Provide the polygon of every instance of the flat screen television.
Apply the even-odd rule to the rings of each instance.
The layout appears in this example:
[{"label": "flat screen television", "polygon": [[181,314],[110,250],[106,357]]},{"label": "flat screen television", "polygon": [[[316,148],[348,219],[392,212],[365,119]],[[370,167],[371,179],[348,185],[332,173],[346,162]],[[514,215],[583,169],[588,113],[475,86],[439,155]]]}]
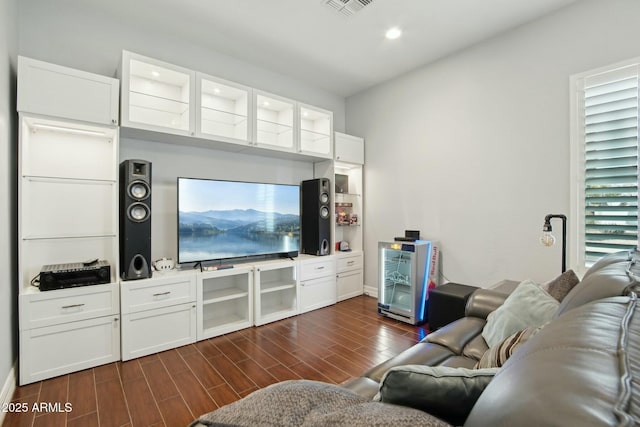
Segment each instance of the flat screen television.
[{"label": "flat screen television", "polygon": [[298,185],[290,185],[189,178],[179,177],[177,181],[178,205],[178,263],[186,263],[274,255],[297,255],[300,244],[300,189]]}]

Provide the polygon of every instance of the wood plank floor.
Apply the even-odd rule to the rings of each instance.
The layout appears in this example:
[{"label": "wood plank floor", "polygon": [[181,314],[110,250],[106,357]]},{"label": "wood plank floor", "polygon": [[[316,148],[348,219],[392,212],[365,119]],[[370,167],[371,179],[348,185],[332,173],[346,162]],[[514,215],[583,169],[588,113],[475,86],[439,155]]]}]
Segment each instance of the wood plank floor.
[{"label": "wood plank floor", "polygon": [[[426,327],[415,327],[376,315],[376,299],[364,295],[318,310],[259,327],[255,327],[130,361],[113,363],[17,388],[13,397],[13,407],[28,407],[27,412],[7,412],[2,426],[96,426],[107,427],[132,426],[185,426],[200,415],[241,398],[260,388],[279,381],[302,378],[339,384],[360,375],[366,370],[404,350],[423,338],[428,331]],[[39,405],[60,403],[61,412],[51,412],[56,407],[44,408],[40,412],[32,410],[34,404]],[[64,412],[65,404],[69,404],[72,411]]]}]

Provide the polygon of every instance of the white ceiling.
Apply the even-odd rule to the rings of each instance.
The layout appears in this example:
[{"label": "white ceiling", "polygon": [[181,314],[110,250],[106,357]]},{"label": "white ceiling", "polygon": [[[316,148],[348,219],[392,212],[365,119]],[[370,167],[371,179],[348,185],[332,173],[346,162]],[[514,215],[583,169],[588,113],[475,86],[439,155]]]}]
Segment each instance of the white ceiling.
[{"label": "white ceiling", "polygon": [[[65,0],[94,8],[124,23],[162,28],[177,37],[184,38],[212,49],[312,84],[343,96],[348,96],[552,12],[578,0],[375,0],[355,15],[346,17],[324,4],[324,0]],[[394,41],[385,39],[384,33],[391,25],[403,28],[403,37]]]}]

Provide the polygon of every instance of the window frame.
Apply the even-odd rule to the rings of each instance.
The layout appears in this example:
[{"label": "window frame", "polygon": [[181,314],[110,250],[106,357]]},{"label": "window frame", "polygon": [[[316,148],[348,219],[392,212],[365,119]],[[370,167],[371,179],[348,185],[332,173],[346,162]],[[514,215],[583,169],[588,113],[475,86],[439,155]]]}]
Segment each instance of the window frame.
[{"label": "window frame", "polygon": [[[568,235],[569,246],[568,255],[568,263],[580,277],[586,272],[589,267],[586,263],[585,250],[586,245],[585,232],[586,225],[585,216],[585,142],[584,123],[585,119],[584,98],[585,80],[600,75],[612,74],[619,70],[635,66],[636,72],[640,77],[640,57],[631,59],[570,76],[570,186],[570,217]],[[640,162],[640,135],[638,135],[638,147],[639,153],[638,157]],[[639,122],[640,120],[640,92],[638,99]],[[640,229],[636,243],[640,242]],[[640,180],[640,168],[638,168],[638,177]],[[638,216],[640,218],[640,205]]]}]

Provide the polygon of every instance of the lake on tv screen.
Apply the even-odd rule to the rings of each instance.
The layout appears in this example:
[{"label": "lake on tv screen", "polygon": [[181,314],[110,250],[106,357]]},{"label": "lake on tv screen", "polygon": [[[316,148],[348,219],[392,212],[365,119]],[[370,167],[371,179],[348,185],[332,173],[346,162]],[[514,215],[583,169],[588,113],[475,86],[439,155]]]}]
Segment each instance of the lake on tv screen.
[{"label": "lake on tv screen", "polygon": [[299,250],[300,240],[300,221],[299,214],[286,214],[274,212],[267,212],[250,209],[234,209],[230,210],[212,210],[200,212],[179,212],[179,262],[190,262],[226,258],[242,257],[295,251]]},{"label": "lake on tv screen", "polygon": [[203,260],[208,260],[239,257],[296,251],[299,250],[299,234],[285,235],[275,235],[271,234],[255,235],[245,235],[229,234],[223,233],[223,234],[204,236],[180,236],[180,251],[179,258],[181,262],[193,262]]}]

